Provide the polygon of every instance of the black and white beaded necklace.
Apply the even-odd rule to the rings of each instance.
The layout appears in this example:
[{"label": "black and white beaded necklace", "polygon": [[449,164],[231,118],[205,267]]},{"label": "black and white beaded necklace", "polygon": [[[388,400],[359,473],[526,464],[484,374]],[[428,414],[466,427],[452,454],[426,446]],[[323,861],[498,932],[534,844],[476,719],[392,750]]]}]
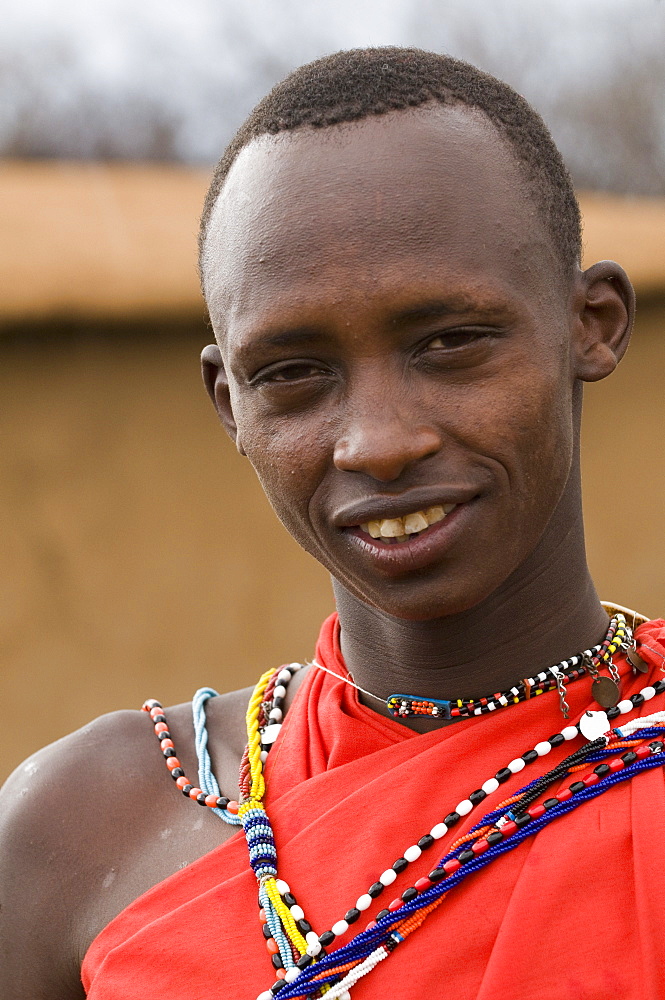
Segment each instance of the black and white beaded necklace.
[{"label": "black and white beaded necklace", "polygon": [[[386,699],[376,695],[357,684],[349,671],[349,676],[338,674],[316,660],[311,661],[312,665],[353,687],[361,693],[386,707],[391,716],[398,718],[428,717],[444,721],[448,721],[482,715],[525,701],[555,689],[559,691],[560,705],[564,717],[568,718],[568,706],[566,700],[566,686],[588,673],[593,677],[592,696],[605,709],[617,704],[620,698],[618,673],[611,658],[619,649],[631,655],[630,661],[637,670],[643,662],[633,649],[632,630],[627,624],[625,614],[631,615],[634,623],[648,619],[618,605],[603,605],[613,612],[606,635],[602,642],[518,682],[506,690],[483,697],[471,699],[438,699],[406,694],[391,694]],[[601,667],[607,667],[610,676],[600,674]]]}]

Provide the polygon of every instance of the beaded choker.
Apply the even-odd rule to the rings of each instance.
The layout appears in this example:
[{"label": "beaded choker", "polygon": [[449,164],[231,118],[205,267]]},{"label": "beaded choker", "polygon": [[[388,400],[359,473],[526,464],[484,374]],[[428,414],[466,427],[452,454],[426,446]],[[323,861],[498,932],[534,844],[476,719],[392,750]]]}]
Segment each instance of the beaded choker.
[{"label": "beaded choker", "polygon": [[[508,763],[467,796],[378,876],[341,919],[320,934],[313,930],[289,885],[277,877],[277,851],[271,825],[263,804],[265,785],[262,768],[282,726],[287,685],[300,664],[292,664],[278,671],[268,671],[258,682],[247,709],[248,744],[241,764],[238,803],[221,795],[212,771],[206,743],[205,704],[216,692],[202,688],[193,701],[197,751],[199,758],[199,785],[189,782],[176,755],[162,706],[154,700],[145,703],[171,775],[186,797],[217,812],[227,822],[243,825],[251,865],[258,882],[261,925],[276,982],[256,1000],[326,997],[350,1000],[349,989],[392,953],[463,880],[566,813],[643,770],[665,765],[665,711],[610,729],[611,722],[665,691],[665,680],[659,680],[604,712],[586,712],[579,724],[569,726]],[[417,879],[371,918],[365,929],[343,944],[351,926],[404,871],[508,779],[564,743],[581,735],[589,740],[552,769],[494,807],[469,832],[450,845],[428,874]],[[596,765],[557,793],[538,801],[551,785],[592,764]],[[335,942],[335,951],[325,951]]]},{"label": "beaded choker", "polygon": [[[385,705],[392,716],[398,718],[426,716],[445,721],[482,715],[510,705],[517,704],[555,689],[559,692],[561,712],[568,719],[568,706],[566,702],[566,686],[589,672],[593,677],[592,693],[595,700],[604,708],[610,708],[619,702],[619,677],[611,657],[620,649],[627,651],[632,650],[632,634],[622,613],[616,613],[611,619],[605,638],[601,643],[542,671],[532,677],[524,678],[507,690],[476,699],[433,699],[404,694],[393,694],[384,699],[357,685],[351,676],[347,677],[337,674],[313,660],[312,665],[338,678],[372,699]],[[601,676],[599,672],[602,666],[608,666],[610,676]]]}]

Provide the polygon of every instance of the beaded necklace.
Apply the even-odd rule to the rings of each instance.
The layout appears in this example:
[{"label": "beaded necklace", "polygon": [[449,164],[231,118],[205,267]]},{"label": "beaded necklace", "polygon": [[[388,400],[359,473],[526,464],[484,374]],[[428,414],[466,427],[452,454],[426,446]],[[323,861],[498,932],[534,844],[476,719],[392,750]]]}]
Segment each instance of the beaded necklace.
[{"label": "beaded necklace", "polygon": [[[348,929],[396,877],[502,783],[556,747],[578,735],[579,726],[570,726],[509,763],[462,802],[427,834],[403,853],[357,901],[356,906],[330,929],[317,936],[312,930],[287,883],[275,878],[275,886],[290,917],[290,921],[305,938],[306,946],[297,959],[286,939],[293,941],[292,935],[274,927],[270,914],[274,900],[272,892],[260,893],[263,912],[261,917],[270,933],[266,944],[279,978],[271,988],[260,995],[260,1000],[267,1000],[298,980],[298,992],[284,992],[284,999],[304,995],[299,989],[329,968],[335,969],[320,986],[353,970],[354,982],[373,967],[381,957],[371,953],[382,947],[384,957],[418,926],[440,901],[441,892],[426,896],[444,878],[446,893],[469,874],[539,830],[549,822],[616,783],[618,770],[628,769],[627,778],[637,771],[630,766],[661,752],[663,746],[643,747],[596,769],[579,782],[540,805],[528,804],[548,786],[588,760],[598,760],[622,746],[634,746],[644,739],[660,733],[665,712],[652,717],[631,722],[623,729],[609,733],[609,746],[604,735],[583,747],[552,771],[528,785],[481,820],[468,835],[455,844],[426,877],[420,879],[376,915],[361,934],[329,956],[325,966],[326,948],[336,938],[344,936]],[[587,713],[609,731],[609,717],[617,718],[665,691],[665,680],[659,680],[607,712]],[[203,789],[192,788],[184,793],[202,805],[213,807],[213,802]],[[145,707],[154,719],[163,715],[159,703],[147,702]],[[180,769],[172,755],[165,755],[171,773]],[[638,726],[648,727],[652,721],[655,725],[637,738],[633,735]],[[163,729],[159,729],[160,742],[170,740]],[[372,945],[362,961],[364,971],[360,972],[359,957]],[[253,702],[262,697],[259,683]],[[533,826],[525,833],[522,828],[532,822]],[[656,760],[649,766],[658,766],[665,761]],[[344,991],[330,995],[343,997]],[[155,729],[165,723],[155,722]],[[272,741],[263,748],[265,754]],[[393,932],[402,937],[394,940]],[[599,785],[593,793],[587,791]],[[400,909],[398,918],[392,915]]]},{"label": "beaded necklace", "polygon": [[[220,795],[206,749],[205,704],[216,692],[203,688],[194,698],[200,788],[188,781],[177,758],[161,704],[151,699],[142,706],[150,713],[170,774],[187,797],[216,811],[227,822],[243,825],[252,867],[259,883],[260,917],[277,980],[258,1000],[268,1000],[283,991],[283,999],[327,993],[330,999],[349,997],[347,990],[406,938],[462,879],[573,808],[640,770],[659,765],[663,745],[657,741],[596,767],[589,775],[540,805],[532,804],[554,780],[559,780],[588,760],[601,760],[619,746],[636,746],[644,739],[660,733],[665,713],[631,723],[623,730],[610,730],[609,721],[665,691],[665,681],[658,681],[605,712],[586,713],[579,726],[569,726],[512,761],[461,802],[414,845],[409,846],[331,929],[317,936],[287,884],[277,877],[277,854],[270,823],[262,803],[264,791],[263,765],[281,727],[286,687],[300,663],[263,674],[251,698],[247,714],[248,745],[241,766],[241,805]],[[444,856],[427,877],[418,880],[376,916],[361,933],[327,957],[325,948],[342,936],[396,877],[509,777],[565,741],[574,739],[581,731],[593,740],[544,776],[526,786],[484,818]],[[637,738],[634,731],[651,723],[652,727]]]},{"label": "beaded necklace", "polygon": [[[446,895],[467,877],[538,832],[551,822],[618,783],[631,778],[640,771],[665,765],[663,739],[656,739],[648,743],[632,743],[636,748],[600,764],[586,775],[543,803],[518,814],[513,805],[515,820],[507,819],[506,807],[540,783],[564,777],[575,767],[570,763],[568,771],[563,770],[563,765],[527,786],[480,821],[467,836],[454,845],[429,875],[405,891],[384,910],[353,941],[325,957],[299,975],[292,985],[272,989],[272,994],[281,993],[283,1000],[311,995],[312,989],[330,985],[328,999],[348,996],[348,990],[410,935],[443,900]],[[587,751],[588,760],[594,761],[615,753],[617,746],[630,744],[617,739],[613,744],[601,748],[602,739],[589,746],[593,753]],[[641,735],[647,739],[663,735],[663,725],[648,727],[649,720],[641,720],[647,726]],[[271,991],[266,991],[260,998],[268,1000]]]},{"label": "beaded necklace", "polygon": [[[485,714],[535,697],[557,688],[564,717],[568,717],[568,706],[565,699],[567,685],[589,672],[594,677],[592,692],[595,700],[605,708],[613,707],[619,700],[618,674],[612,660],[612,655],[620,649],[627,651],[631,648],[632,634],[622,613],[614,613],[604,640],[595,646],[546,669],[532,677],[524,678],[507,690],[476,699],[433,699],[415,695],[393,694],[384,699],[357,685],[352,677],[341,676],[313,659],[312,665],[349,684],[365,695],[386,706],[390,714],[396,718],[427,716],[446,721]],[[611,676],[601,676],[598,669],[606,664]]]}]

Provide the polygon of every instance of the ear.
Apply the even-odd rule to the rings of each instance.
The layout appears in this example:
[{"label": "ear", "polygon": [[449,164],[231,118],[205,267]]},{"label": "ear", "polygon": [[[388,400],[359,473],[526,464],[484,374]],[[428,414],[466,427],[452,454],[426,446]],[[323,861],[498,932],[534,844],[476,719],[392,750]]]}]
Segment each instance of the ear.
[{"label": "ear", "polygon": [[215,344],[206,346],[202,351],[201,360],[202,377],[207,391],[211,399],[223,426],[241,454],[246,455],[239,439],[237,427],[231,405],[228,380],[219,346]]},{"label": "ear", "polygon": [[573,364],[575,377],[583,381],[592,382],[600,380],[612,373],[625,353],[631,334],[635,309],[635,292],[625,272],[618,264],[611,261],[604,261],[594,265],[579,275],[578,288],[574,295],[574,310]]}]

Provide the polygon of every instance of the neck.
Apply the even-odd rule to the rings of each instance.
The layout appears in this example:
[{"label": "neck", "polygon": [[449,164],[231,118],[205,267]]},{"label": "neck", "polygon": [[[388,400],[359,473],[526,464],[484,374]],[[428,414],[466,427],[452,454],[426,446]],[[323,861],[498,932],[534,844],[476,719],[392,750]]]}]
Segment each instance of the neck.
[{"label": "neck", "polygon": [[[479,697],[511,687],[515,682],[555,664],[599,642],[607,629],[608,617],[601,605],[587,567],[581,516],[569,519],[555,516],[536,549],[504,584],[479,604],[463,612],[423,622],[398,619],[364,603],[335,582],[334,586],[341,627],[341,644],[345,662],[357,685],[384,699],[394,692],[446,699]],[[442,724],[428,720],[407,720],[407,724],[419,730]],[[377,701],[360,696],[367,706],[380,712],[381,708]]]}]

